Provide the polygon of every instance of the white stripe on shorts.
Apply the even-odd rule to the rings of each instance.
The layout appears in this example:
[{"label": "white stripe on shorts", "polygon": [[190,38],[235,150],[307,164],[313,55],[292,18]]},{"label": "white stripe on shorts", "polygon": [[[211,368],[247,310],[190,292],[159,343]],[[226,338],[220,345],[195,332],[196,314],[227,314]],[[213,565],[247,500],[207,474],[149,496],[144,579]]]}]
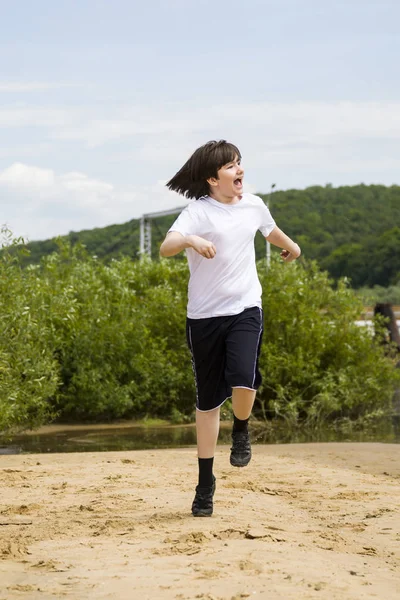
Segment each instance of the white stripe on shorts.
[{"label": "white stripe on shorts", "polygon": [[254,386],[256,374],[257,359],[257,355],[259,348],[260,339],[262,332],[263,327],[262,314],[262,310],[263,309],[259,308],[260,320],[260,329],[256,348],[254,364],[253,377],[252,386]]},{"label": "white stripe on shorts", "polygon": [[257,391],[256,389],[247,387],[245,386],[241,386],[237,385],[239,386],[232,386],[232,389],[246,389],[252,391]]},{"label": "white stripe on shorts", "polygon": [[198,381],[197,377],[195,361],[193,348],[191,331],[191,327],[189,325],[188,327],[189,337],[189,341],[191,356],[192,369],[193,371],[195,381],[196,395],[196,403],[197,405],[199,401],[198,386]]}]

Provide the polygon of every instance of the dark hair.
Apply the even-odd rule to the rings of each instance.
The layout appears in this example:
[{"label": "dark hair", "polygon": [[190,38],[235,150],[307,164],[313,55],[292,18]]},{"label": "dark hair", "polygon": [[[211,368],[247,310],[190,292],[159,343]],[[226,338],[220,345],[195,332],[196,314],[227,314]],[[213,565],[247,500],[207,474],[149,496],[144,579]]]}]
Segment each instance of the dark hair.
[{"label": "dark hair", "polygon": [[234,145],[224,140],[218,141],[210,141],[197,149],[183,166],[166,185],[170,190],[175,191],[185,196],[189,199],[193,198],[197,199],[201,197],[209,194],[209,186],[207,179],[213,177],[217,178],[219,169],[236,158],[241,159],[241,155],[239,149]]}]

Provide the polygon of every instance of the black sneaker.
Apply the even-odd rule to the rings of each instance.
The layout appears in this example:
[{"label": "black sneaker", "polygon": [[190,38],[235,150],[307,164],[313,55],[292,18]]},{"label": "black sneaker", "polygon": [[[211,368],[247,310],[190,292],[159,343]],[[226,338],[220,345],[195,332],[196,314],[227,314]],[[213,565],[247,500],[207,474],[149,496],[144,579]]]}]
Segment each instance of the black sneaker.
[{"label": "black sneaker", "polygon": [[237,432],[232,432],[232,439],[233,443],[231,449],[230,462],[232,466],[239,467],[243,467],[248,465],[251,459],[252,454],[251,451],[251,446],[248,431],[239,431]]},{"label": "black sneaker", "polygon": [[209,487],[204,487],[196,486],[196,492],[195,497],[192,504],[192,514],[196,517],[200,517],[211,516],[213,512],[213,497],[215,492],[216,486],[216,479],[213,475],[213,485]]}]

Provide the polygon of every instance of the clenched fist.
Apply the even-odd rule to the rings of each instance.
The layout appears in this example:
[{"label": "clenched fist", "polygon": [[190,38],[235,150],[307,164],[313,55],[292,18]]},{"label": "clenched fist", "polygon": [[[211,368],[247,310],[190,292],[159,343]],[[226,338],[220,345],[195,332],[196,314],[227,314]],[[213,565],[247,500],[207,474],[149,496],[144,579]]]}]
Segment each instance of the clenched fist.
[{"label": "clenched fist", "polygon": [[202,256],[208,259],[214,258],[216,254],[216,248],[213,243],[199,236],[193,235],[189,236],[190,246],[198,253]]}]

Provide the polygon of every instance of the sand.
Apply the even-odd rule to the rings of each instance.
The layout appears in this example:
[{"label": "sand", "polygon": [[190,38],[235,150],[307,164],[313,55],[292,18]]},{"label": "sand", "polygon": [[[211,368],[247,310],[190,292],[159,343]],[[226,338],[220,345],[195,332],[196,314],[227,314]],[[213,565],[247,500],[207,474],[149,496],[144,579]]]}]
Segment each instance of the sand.
[{"label": "sand", "polygon": [[219,445],[216,460],[217,487],[213,518],[195,518],[189,513],[196,479],[196,456],[194,448],[148,451],[0,456],[0,600],[72,598],[76,600],[95,599],[236,600],[245,598],[292,599],[400,599],[400,444],[317,444],[255,446],[252,463],[243,470],[229,466],[229,448]]}]

